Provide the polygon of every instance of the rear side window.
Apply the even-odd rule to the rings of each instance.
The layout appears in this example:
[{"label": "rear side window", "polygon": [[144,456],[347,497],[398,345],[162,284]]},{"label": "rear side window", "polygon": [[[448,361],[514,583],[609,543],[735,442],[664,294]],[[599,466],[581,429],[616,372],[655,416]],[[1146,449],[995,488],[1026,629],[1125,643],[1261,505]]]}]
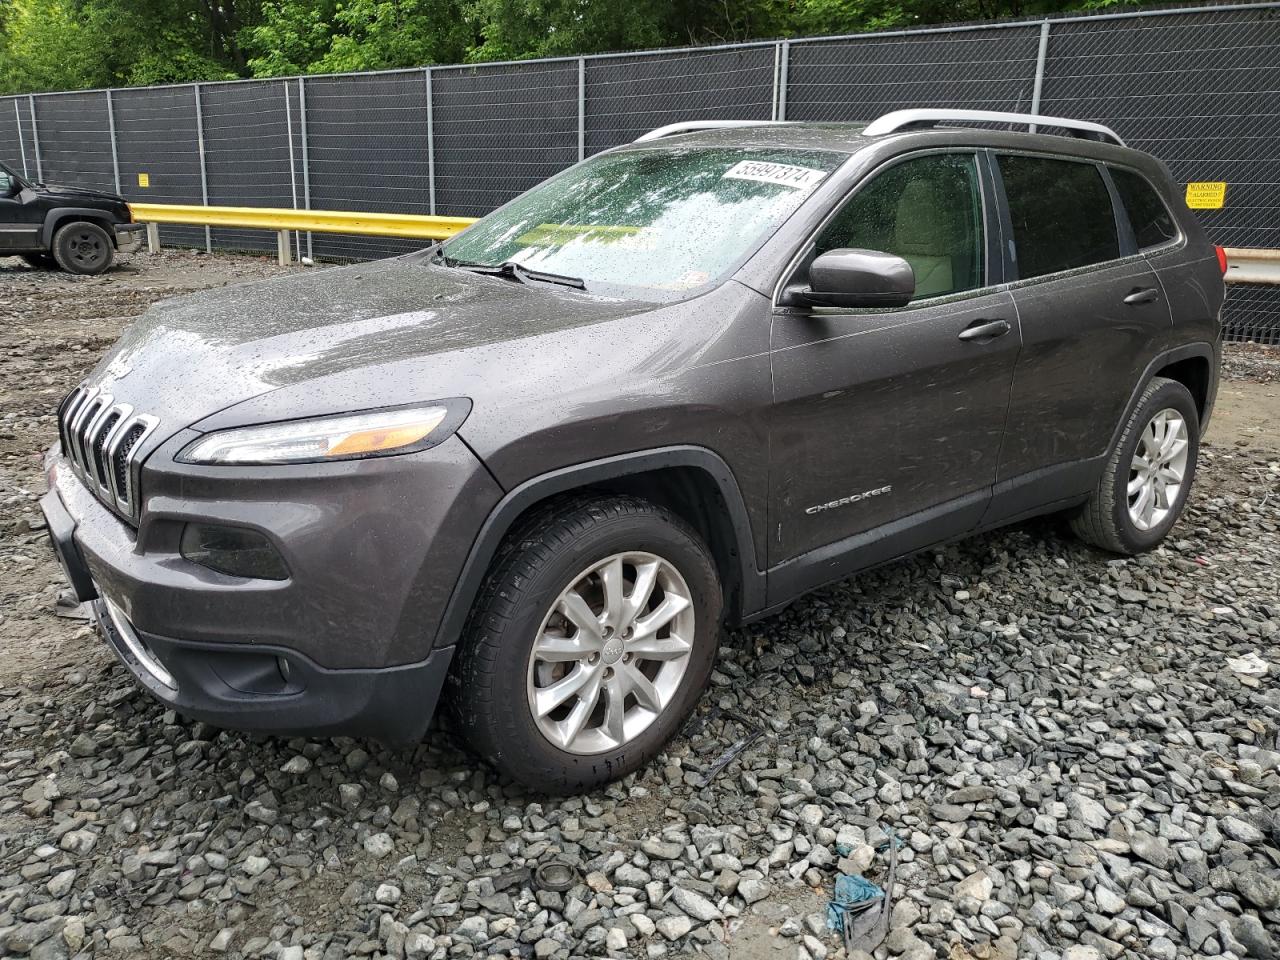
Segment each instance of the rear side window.
[{"label": "rear side window", "polygon": [[1000,156],[998,161],[1010,212],[1019,278],[1026,279],[1114,259],[1120,256],[1118,236],[1110,194],[1098,168],[1091,163],[1021,156]]},{"label": "rear side window", "polygon": [[1110,168],[1111,175],[1131,223],[1139,250],[1160,245],[1176,238],[1177,230],[1172,215],[1151,184],[1141,175],[1124,169]]}]

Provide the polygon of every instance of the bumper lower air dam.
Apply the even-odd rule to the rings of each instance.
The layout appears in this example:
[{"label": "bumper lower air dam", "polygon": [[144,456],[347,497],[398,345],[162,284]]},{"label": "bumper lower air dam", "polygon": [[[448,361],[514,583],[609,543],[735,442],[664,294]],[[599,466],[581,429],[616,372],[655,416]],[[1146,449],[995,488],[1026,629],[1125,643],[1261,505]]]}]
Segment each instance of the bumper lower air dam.
[{"label": "bumper lower air dam", "polygon": [[137,632],[118,608],[99,598],[93,604],[99,631],[140,684],[157,699],[185,716],[223,728],[279,735],[371,737],[393,745],[418,742],[430,725],[452,658],[453,648],[438,649],[418,663],[376,669],[326,669],[293,649],[268,645],[216,644],[174,640]]}]

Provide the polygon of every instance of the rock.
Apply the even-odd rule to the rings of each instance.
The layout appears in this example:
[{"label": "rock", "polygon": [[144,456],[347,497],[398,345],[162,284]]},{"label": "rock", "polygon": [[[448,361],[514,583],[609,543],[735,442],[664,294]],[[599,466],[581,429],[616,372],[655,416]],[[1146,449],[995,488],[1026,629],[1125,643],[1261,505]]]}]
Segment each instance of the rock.
[{"label": "rock", "polygon": [[1095,902],[1101,912],[1110,915],[1114,915],[1123,911],[1127,905],[1123,897],[1106,887],[1098,886],[1094,891]]},{"label": "rock", "polygon": [[271,865],[269,858],[258,856],[251,856],[246,858],[242,864],[242,868],[245,873],[252,877],[261,876]]},{"label": "rock", "polygon": [[366,852],[373,857],[380,859],[390,855],[394,849],[394,843],[389,835],[385,833],[374,833],[365,838],[363,845]]},{"label": "rock", "polygon": [[1219,821],[1220,830],[1228,837],[1240,843],[1252,845],[1261,843],[1265,838],[1263,832],[1251,824],[1237,817],[1229,816]]},{"label": "rock", "polygon": [[764,880],[751,877],[739,879],[737,893],[749,905],[764,899],[769,894],[769,884]]},{"label": "rock", "polygon": [[1168,840],[1140,831],[1134,833],[1129,840],[1132,852],[1141,859],[1161,869],[1167,869],[1173,861],[1173,856]]},{"label": "rock", "polygon": [[666,916],[656,922],[657,931],[663,935],[668,941],[676,941],[688,934],[693,929],[693,922],[689,917]]},{"label": "rock", "polygon": [[1248,950],[1248,957],[1260,960],[1280,960],[1280,949],[1273,938],[1258,918],[1248,913],[1234,917],[1231,921],[1231,931],[1236,940]]},{"label": "rock", "polygon": [[1071,816],[1092,830],[1097,831],[1104,831],[1112,818],[1103,805],[1096,800],[1079,793],[1070,793],[1067,798],[1067,806]]},{"label": "rock", "polygon": [[1280,872],[1252,864],[1234,874],[1234,889],[1246,901],[1261,910],[1271,910],[1280,907]]},{"label": "rock", "polygon": [[957,899],[967,897],[983,902],[987,901],[990,897],[994,887],[993,881],[984,871],[973,874],[956,884],[953,890],[953,897]]},{"label": "rock", "polygon": [[647,855],[654,858],[664,860],[678,860],[683,852],[683,845],[672,841],[666,841],[656,838],[647,838],[641,842],[641,850]]},{"label": "rock", "polygon": [[676,885],[672,891],[672,899],[682,912],[693,918],[702,922],[723,919],[723,914],[713,903],[700,894]]},{"label": "rock", "polygon": [[226,952],[229,948],[235,932],[229,928],[222,928],[212,939],[209,944],[209,949],[215,952],[220,953]]},{"label": "rock", "polygon": [[400,888],[392,884],[384,883],[378,886],[375,892],[375,899],[378,903],[386,905],[393,905],[397,903],[401,900],[402,893]]}]

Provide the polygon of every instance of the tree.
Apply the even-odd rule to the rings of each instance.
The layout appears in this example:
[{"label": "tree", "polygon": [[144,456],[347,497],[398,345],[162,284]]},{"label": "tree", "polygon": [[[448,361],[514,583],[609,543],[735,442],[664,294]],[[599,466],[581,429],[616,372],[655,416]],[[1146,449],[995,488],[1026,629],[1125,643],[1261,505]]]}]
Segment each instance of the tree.
[{"label": "tree", "polygon": [[1123,0],[0,0],[0,93],[389,68],[592,53],[876,29],[1057,12],[1068,8],[1110,6]]},{"label": "tree", "polygon": [[256,22],[259,0],[7,0],[0,15],[0,89],[16,92],[220,79],[241,75],[247,67],[238,41],[246,22]]}]

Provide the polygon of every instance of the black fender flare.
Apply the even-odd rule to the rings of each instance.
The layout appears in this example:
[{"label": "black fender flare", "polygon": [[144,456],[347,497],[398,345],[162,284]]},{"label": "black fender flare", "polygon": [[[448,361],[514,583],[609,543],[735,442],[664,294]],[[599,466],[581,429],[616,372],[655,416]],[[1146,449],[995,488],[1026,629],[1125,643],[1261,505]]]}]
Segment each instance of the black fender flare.
[{"label": "black fender flare", "polygon": [[1197,341],[1164,351],[1152,358],[1135,384],[1120,420],[1116,425],[1107,448],[1108,453],[1113,450],[1125,426],[1129,421],[1143,392],[1158,370],[1173,363],[1194,358],[1204,359],[1208,363],[1211,378],[1206,398],[1205,411],[1201,424],[1201,432],[1208,422],[1213,408],[1219,374],[1217,354],[1213,344],[1206,341]]},{"label": "black fender flare", "polygon": [[665,468],[684,467],[701,470],[715,482],[727,508],[737,547],[742,593],[742,614],[746,615],[765,606],[765,575],[757,568],[751,526],[742,493],[730,467],[719,455],[704,447],[680,445],[635,452],[564,467],[527,480],[509,491],[493,508],[479,530],[446,605],[434,642],[434,648],[453,646],[462,635],[467,618],[497,549],[518,517],[532,505],[554,495],[600,483]]},{"label": "black fender flare", "polygon": [[54,235],[59,227],[67,221],[90,221],[100,225],[104,224],[113,246],[115,245],[114,218],[110,212],[102,209],[67,207],[59,207],[49,212],[46,216],[41,235],[41,242],[46,249],[51,249]]}]

